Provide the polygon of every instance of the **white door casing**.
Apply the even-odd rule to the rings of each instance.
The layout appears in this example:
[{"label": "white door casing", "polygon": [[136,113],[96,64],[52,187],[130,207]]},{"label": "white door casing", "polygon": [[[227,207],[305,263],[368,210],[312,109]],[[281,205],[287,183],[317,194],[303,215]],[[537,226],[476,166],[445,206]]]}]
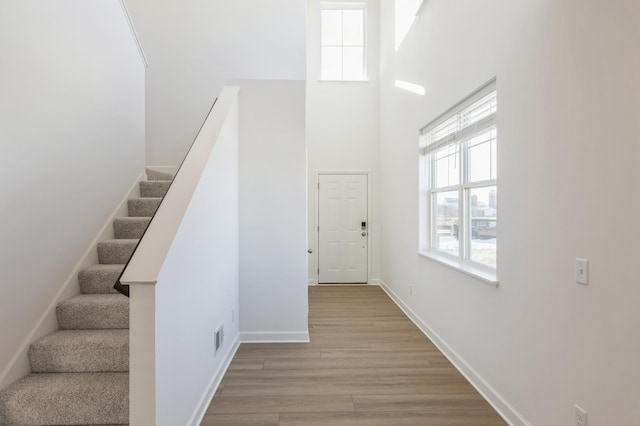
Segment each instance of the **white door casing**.
[{"label": "white door casing", "polygon": [[368,232],[369,227],[367,210],[368,178],[367,174],[320,174],[318,178],[319,187],[318,200],[318,283],[367,283],[368,253]]}]

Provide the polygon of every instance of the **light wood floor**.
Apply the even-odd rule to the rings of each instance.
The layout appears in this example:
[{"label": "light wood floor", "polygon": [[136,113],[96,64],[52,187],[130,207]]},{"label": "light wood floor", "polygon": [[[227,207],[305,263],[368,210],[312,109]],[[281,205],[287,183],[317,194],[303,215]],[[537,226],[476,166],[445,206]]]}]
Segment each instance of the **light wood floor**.
[{"label": "light wood floor", "polygon": [[310,426],[321,425],[344,426],[449,425],[502,425],[506,424],[465,379],[387,296],[380,288],[373,286],[309,287],[309,328],[311,344],[242,344],[208,410],[202,425],[231,426],[243,425],[252,426]]}]

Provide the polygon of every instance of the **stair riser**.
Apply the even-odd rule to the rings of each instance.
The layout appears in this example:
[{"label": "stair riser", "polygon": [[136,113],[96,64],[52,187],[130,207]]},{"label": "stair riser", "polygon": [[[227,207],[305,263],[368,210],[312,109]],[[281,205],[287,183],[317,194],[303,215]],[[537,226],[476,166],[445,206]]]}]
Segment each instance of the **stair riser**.
[{"label": "stair riser", "polygon": [[141,197],[164,197],[169,188],[171,181],[141,181],[140,184],[140,193]]},{"label": "stair riser", "polygon": [[128,200],[128,213],[129,217],[152,217],[158,208],[161,202],[161,198],[135,198]]},{"label": "stair riser", "polygon": [[119,293],[113,288],[121,272],[121,268],[117,270],[109,271],[91,271],[85,270],[79,272],[78,277],[80,286],[81,294],[114,294]]},{"label": "stair riser", "polygon": [[75,348],[71,351],[58,349],[47,346],[40,347],[36,346],[32,346],[29,352],[29,356],[33,373],[63,373],[67,372],[72,373],[99,372],[125,372],[129,371],[129,349],[128,344],[124,347],[120,348]]},{"label": "stair riser", "polygon": [[85,329],[125,329],[129,327],[129,308],[128,303],[122,303],[115,305],[106,305],[83,306],[69,305],[62,303],[56,309],[56,313],[60,330]]},{"label": "stair riser", "polygon": [[144,233],[149,223],[149,219],[137,218],[133,221],[131,217],[127,219],[116,219],[113,224],[114,230],[114,234],[116,239],[140,239]]},{"label": "stair riser", "polygon": [[120,242],[108,241],[106,242],[102,242],[98,244],[98,258],[100,264],[126,264],[132,255],[136,245],[137,241],[124,241]]}]

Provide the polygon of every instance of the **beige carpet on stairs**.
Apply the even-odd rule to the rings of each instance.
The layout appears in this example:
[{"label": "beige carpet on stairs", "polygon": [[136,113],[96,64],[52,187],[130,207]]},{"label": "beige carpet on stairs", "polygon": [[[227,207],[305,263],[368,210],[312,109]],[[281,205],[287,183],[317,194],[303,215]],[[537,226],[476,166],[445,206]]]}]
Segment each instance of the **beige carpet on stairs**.
[{"label": "beige carpet on stairs", "polygon": [[129,217],[116,219],[113,223],[115,239],[100,242],[97,247],[99,263],[79,272],[80,294],[59,303],[56,309],[59,330],[32,343],[29,354],[32,373],[0,391],[0,425],[12,426],[17,425],[128,425],[129,408],[129,299],[115,291],[113,287],[169,187],[173,175],[147,168],[147,180],[140,183],[141,198],[129,199],[127,204]]}]

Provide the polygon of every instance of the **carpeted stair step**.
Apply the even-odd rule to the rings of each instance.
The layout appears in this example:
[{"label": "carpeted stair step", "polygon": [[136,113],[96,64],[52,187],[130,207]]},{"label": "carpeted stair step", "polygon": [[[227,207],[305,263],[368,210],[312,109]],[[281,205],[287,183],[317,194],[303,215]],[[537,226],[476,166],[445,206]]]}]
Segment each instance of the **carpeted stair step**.
[{"label": "carpeted stair step", "polygon": [[154,215],[160,204],[163,198],[157,197],[147,197],[145,198],[132,198],[128,200],[128,213],[129,217],[150,217]]},{"label": "carpeted stair step", "polygon": [[62,373],[73,372],[77,373],[94,372],[125,372],[129,370],[129,329],[106,329],[104,330],[63,330],[51,333],[32,344],[29,351],[29,357],[33,373]]},{"label": "carpeted stair step", "polygon": [[116,218],[113,223],[114,234],[116,239],[140,239],[147,227],[151,219],[150,217],[126,217],[124,218]]},{"label": "carpeted stair step", "polygon": [[174,176],[174,173],[172,173],[164,171],[155,170],[151,168],[146,168],[146,172],[147,180],[151,181],[166,180],[173,180]]},{"label": "carpeted stair step", "polygon": [[86,294],[73,297],[62,301],[56,308],[56,313],[58,321],[59,329],[63,330],[86,329],[125,329],[129,327],[129,299],[123,295],[117,294]]},{"label": "carpeted stair step", "polygon": [[169,188],[171,181],[169,180],[163,181],[157,180],[155,181],[141,181],[139,187],[140,185],[140,193],[141,197],[164,197]]},{"label": "carpeted stair step", "polygon": [[101,265],[93,265],[79,272],[78,277],[80,288],[82,294],[114,294],[119,293],[113,288],[124,267],[124,264],[109,264]]},{"label": "carpeted stair step", "polygon": [[31,374],[9,386],[0,392],[0,425],[65,425],[126,424],[129,420],[129,373],[65,373],[63,374]]},{"label": "carpeted stair step", "polygon": [[130,258],[139,240],[137,239],[116,239],[100,242],[98,244],[98,258],[100,264],[126,264]]}]

